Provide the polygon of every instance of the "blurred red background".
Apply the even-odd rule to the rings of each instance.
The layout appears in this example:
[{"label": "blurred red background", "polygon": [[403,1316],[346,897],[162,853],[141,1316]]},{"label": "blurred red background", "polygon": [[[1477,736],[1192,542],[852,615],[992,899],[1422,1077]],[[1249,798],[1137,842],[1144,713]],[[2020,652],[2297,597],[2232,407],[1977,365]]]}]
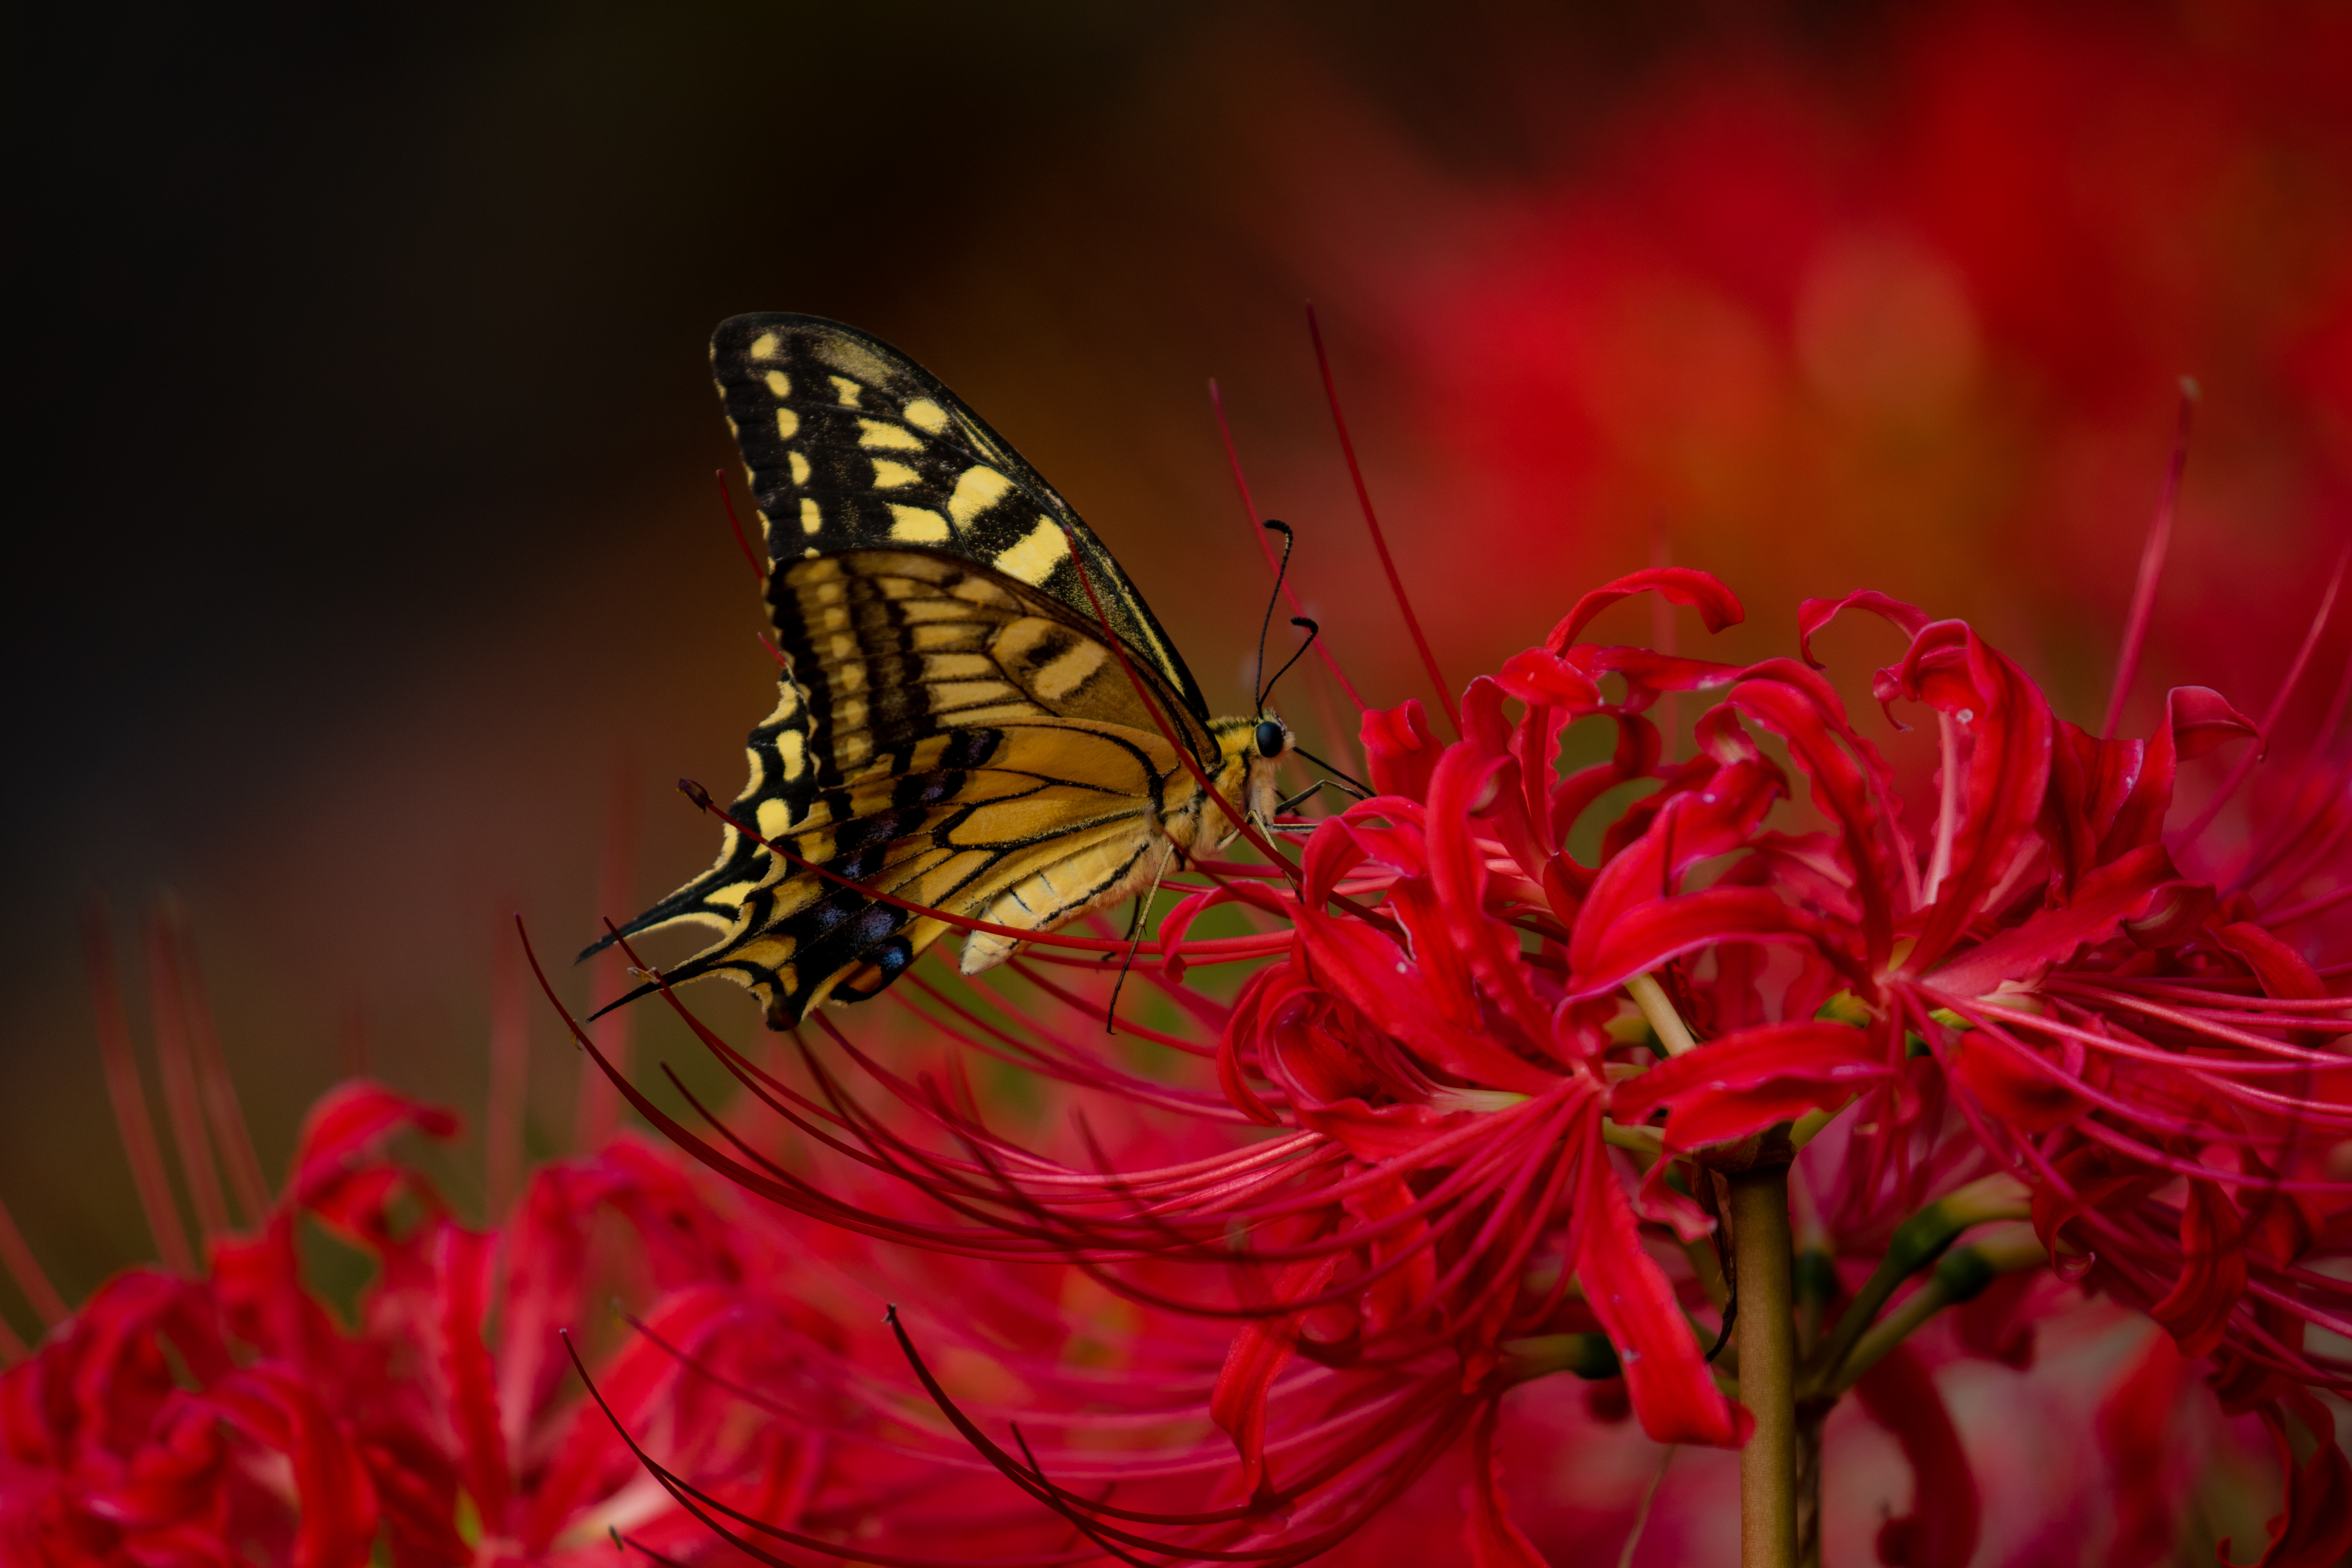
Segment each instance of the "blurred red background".
[{"label": "blurred red background", "polygon": [[[2184,373],[2204,386],[2179,533],[2129,729],[2144,727],[2165,684],[2193,678],[2258,711],[2311,617],[2352,497],[2352,16],[2336,5],[1853,5],[1456,8],[1439,30],[1414,6],[1299,4],[1195,7],[716,7],[688,13],[363,10],[281,23],[53,15],[33,26],[16,405],[29,453],[5,618],[17,713],[0,840],[8,870],[0,1192],[70,1296],[148,1248],[105,1110],[75,925],[94,890],[125,914],[167,886],[187,898],[267,1164],[282,1160],[299,1108],[351,1062],[470,1110],[482,1102],[491,944],[515,907],[562,953],[591,932],[597,855],[614,788],[639,822],[640,900],[701,865],[710,835],[666,786],[681,773],[730,788],[771,669],[709,476],[731,457],[703,375],[708,327],[739,310],[814,310],[878,331],[962,392],[1089,516],[1177,634],[1214,703],[1238,702],[1265,584],[1220,454],[1203,382],[1218,376],[1260,504],[1299,528],[1298,581],[1338,654],[1376,701],[1426,693],[1364,541],[1315,376],[1301,303],[1318,301],[1375,499],[1455,682],[1538,637],[1587,584],[1671,552],[1727,577],[1751,609],[1720,657],[1790,651],[1795,600],[1868,585],[1981,624],[2081,722],[2097,722]],[[574,1058],[541,1026],[532,1149],[563,1145]]]}]

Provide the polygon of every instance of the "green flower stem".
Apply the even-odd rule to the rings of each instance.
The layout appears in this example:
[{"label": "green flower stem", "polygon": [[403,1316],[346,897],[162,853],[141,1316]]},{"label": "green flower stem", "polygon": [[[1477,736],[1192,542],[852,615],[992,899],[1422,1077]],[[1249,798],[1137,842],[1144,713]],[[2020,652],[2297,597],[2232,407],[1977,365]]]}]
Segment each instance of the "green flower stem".
[{"label": "green flower stem", "polygon": [[1846,1392],[1874,1364],[1938,1311],[1979,1295],[2000,1275],[2041,1266],[2048,1256],[2032,1224],[2011,1226],[1967,1247],[1953,1250],[1939,1258],[1927,1280],[1857,1341],[1829,1391],[1833,1396]]},{"label": "green flower stem", "polygon": [[1736,1329],[1741,1401],[1756,1420],[1755,1431],[1740,1451],[1742,1568],[1798,1568],[1796,1375],[1791,1291],[1791,1236],[1786,1165],[1775,1164],[1729,1177],[1738,1309]]},{"label": "green flower stem", "polygon": [[1695,1048],[1697,1043],[1658,982],[1651,975],[1643,973],[1626,982],[1625,988],[1669,1056],[1678,1056]]},{"label": "green flower stem", "polygon": [[1600,1125],[1603,1142],[1654,1160],[1664,1153],[1663,1132],[1659,1128],[1644,1125],[1622,1125],[1604,1118]]},{"label": "green flower stem", "polygon": [[1937,1262],[1965,1229],[1991,1220],[2024,1218],[2030,1214],[2030,1204],[2023,1185],[2007,1174],[1996,1174],[1971,1184],[1926,1206],[1896,1228],[1881,1263],[1838,1319],[1828,1338],[1811,1357],[1805,1370],[1803,1394],[1811,1395],[1850,1385],[1850,1380],[1841,1382],[1844,1366],[1881,1310],[1907,1278]]}]

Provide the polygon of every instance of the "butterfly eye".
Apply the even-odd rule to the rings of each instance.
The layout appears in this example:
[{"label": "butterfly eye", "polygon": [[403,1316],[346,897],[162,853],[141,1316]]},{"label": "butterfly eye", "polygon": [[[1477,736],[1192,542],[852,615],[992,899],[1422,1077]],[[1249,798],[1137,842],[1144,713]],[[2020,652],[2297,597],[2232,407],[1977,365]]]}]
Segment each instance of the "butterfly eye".
[{"label": "butterfly eye", "polygon": [[1261,757],[1270,759],[1282,755],[1288,736],[1284,726],[1276,720],[1260,721],[1256,727],[1255,739],[1257,751]]}]

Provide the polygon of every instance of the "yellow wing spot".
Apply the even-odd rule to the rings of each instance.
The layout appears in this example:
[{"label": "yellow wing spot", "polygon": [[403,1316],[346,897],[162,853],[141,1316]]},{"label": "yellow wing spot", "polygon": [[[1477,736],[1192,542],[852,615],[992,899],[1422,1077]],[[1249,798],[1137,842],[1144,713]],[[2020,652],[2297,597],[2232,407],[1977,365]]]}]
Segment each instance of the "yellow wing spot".
[{"label": "yellow wing spot", "polygon": [[785,731],[778,736],[777,748],[782,777],[787,781],[796,780],[802,775],[805,766],[805,743],[800,731]]},{"label": "yellow wing spot", "polygon": [[855,658],[859,651],[857,640],[848,633],[836,634],[830,640],[830,655],[835,661],[842,661]]},{"label": "yellow wing spot", "polygon": [[950,513],[957,523],[968,525],[991,508],[1012,489],[1011,483],[1004,476],[983,465],[968,468],[959,477],[949,502]]},{"label": "yellow wing spot", "polygon": [[859,398],[862,389],[859,384],[847,378],[836,375],[829,378],[836,392],[837,402],[840,406],[852,408],[859,406]]},{"label": "yellow wing spot", "polygon": [[1033,586],[1041,585],[1069,552],[1068,540],[1061,526],[1052,517],[1041,518],[1035,526],[1019,542],[998,556],[993,564],[1004,574]]},{"label": "yellow wing spot", "polygon": [[1108,658],[1108,649],[1098,642],[1087,641],[1079,643],[1036,670],[1029,680],[1030,688],[1038,697],[1049,701],[1059,700],[1085,683]]},{"label": "yellow wing spot", "polygon": [[765,383],[772,395],[780,399],[790,396],[792,388],[789,375],[779,370],[770,370],[765,376]]},{"label": "yellow wing spot", "polygon": [[1014,689],[999,679],[939,681],[930,685],[929,693],[932,710],[938,712],[970,707],[985,702],[1001,702],[1018,696]]},{"label": "yellow wing spot", "polygon": [[778,434],[781,438],[789,440],[796,437],[800,426],[799,415],[790,407],[779,407],[776,411],[776,423]]},{"label": "yellow wing spot", "polygon": [[789,804],[782,799],[770,798],[760,802],[758,805],[756,825],[761,837],[772,839],[782,837],[791,824],[791,812]]},{"label": "yellow wing spot", "polygon": [[927,433],[936,435],[945,428],[949,418],[944,409],[933,400],[927,398],[918,398],[905,405],[902,413],[907,421]]},{"label": "yellow wing spot", "polygon": [[817,547],[811,545],[803,549],[803,559],[817,557],[822,553]]},{"label": "yellow wing spot", "polygon": [[873,459],[874,488],[897,488],[919,483],[920,476],[914,469],[901,463],[883,458]]},{"label": "yellow wing spot", "polygon": [[988,679],[995,670],[995,662],[983,654],[964,652],[928,653],[922,656],[922,679],[928,682]]},{"label": "yellow wing spot", "polygon": [[[800,521],[804,533],[813,535],[822,531],[824,524],[822,514],[816,501],[812,498],[803,497],[800,503]],[[812,548],[807,553],[815,554],[815,551]]]},{"label": "yellow wing spot", "polygon": [[782,346],[782,337],[777,331],[770,331],[762,333],[752,342],[748,351],[750,359],[762,361],[775,358]]},{"label": "yellow wing spot", "polygon": [[861,429],[858,445],[866,449],[925,450],[924,443],[912,433],[895,424],[866,418],[859,418]]},{"label": "yellow wing spot", "polygon": [[943,542],[953,537],[948,520],[936,511],[892,503],[889,508],[894,520],[890,532],[892,540],[907,542]]},{"label": "yellow wing spot", "polygon": [[800,451],[794,450],[788,454],[793,482],[797,486],[806,484],[811,469],[808,460]]}]

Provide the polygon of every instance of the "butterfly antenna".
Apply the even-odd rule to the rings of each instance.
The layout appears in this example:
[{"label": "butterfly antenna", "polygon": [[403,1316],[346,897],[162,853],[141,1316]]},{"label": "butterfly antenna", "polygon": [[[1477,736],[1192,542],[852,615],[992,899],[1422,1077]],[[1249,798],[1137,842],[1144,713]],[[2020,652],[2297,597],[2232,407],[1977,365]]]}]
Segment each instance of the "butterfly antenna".
[{"label": "butterfly antenna", "polygon": [[1259,697],[1259,712],[1263,715],[1265,700],[1282,678],[1311,648],[1319,634],[1319,624],[1312,618],[1301,616],[1292,617],[1290,625],[1307,629],[1308,635],[1291,657],[1266,683]]},{"label": "butterfly antenna", "polygon": [[1139,902],[1131,927],[1129,943],[1106,1011],[1106,1035],[1116,1035],[1116,1012],[1118,999],[1149,922],[1150,915],[1168,867],[1177,853],[1176,846],[1171,842],[1156,869],[1150,888]]},{"label": "butterfly antenna", "polygon": [[1311,752],[1294,743],[1290,749],[1309,763],[1329,773],[1339,785],[1355,793],[1359,799],[1369,799],[1376,793],[1373,789]]},{"label": "butterfly antenna", "polygon": [[1264,715],[1265,698],[1272,684],[1264,679],[1265,665],[1265,644],[1276,604],[1279,601],[1289,558],[1295,544],[1295,533],[1288,525],[1275,520],[1267,520],[1261,525],[1265,531],[1280,532],[1285,542],[1274,584],[1262,622],[1255,670],[1257,689],[1255,698],[1255,711],[1260,717]]}]

